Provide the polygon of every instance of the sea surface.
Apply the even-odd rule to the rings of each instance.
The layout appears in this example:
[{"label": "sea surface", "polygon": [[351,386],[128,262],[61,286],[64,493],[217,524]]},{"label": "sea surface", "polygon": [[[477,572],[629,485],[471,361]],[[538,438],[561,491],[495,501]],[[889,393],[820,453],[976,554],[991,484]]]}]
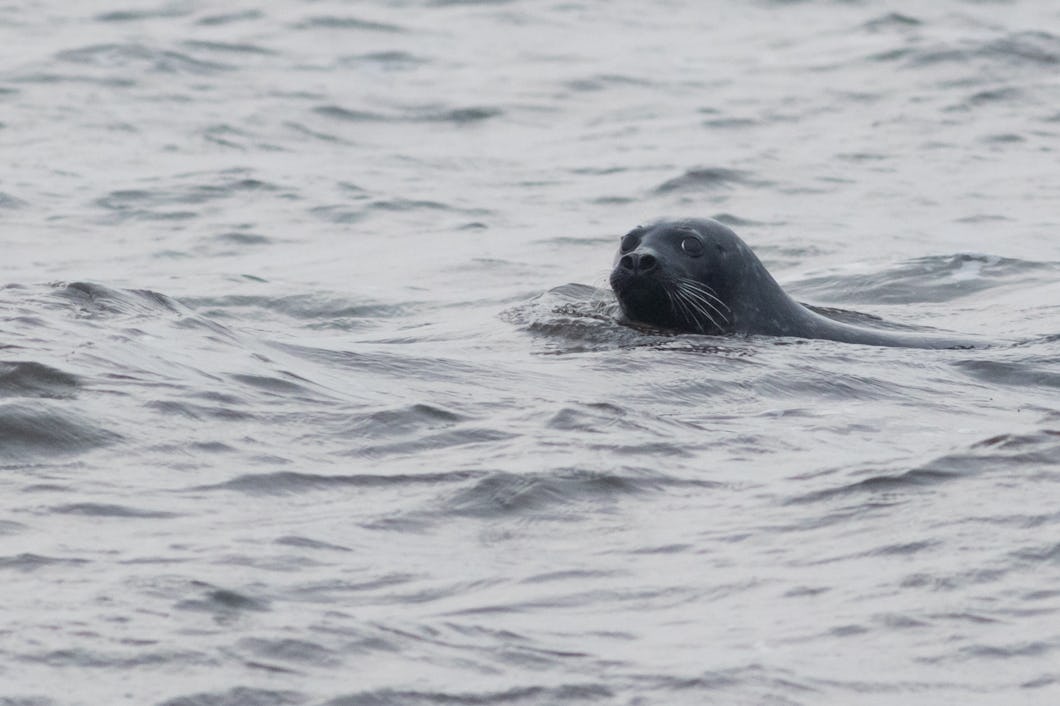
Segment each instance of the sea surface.
[{"label": "sea surface", "polygon": [[[1030,0],[911,3],[838,1],[338,0],[258,2],[0,1],[0,705],[317,706],[1047,705],[1060,703],[1060,4]],[[620,325],[606,279],[621,236],[635,225],[678,216],[717,218],[735,229],[798,300],[985,340],[985,349],[924,351],[793,339],[675,335]]]}]

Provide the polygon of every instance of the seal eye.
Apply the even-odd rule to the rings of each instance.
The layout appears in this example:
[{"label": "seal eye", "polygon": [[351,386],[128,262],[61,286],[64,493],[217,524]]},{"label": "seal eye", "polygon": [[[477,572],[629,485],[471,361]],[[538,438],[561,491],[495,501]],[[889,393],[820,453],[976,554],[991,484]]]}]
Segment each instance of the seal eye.
[{"label": "seal eye", "polygon": [[621,253],[626,253],[636,248],[639,244],[639,231],[634,231],[624,236],[621,242],[620,249]]},{"label": "seal eye", "polygon": [[700,256],[704,252],[704,247],[702,243],[698,238],[692,237],[687,237],[682,240],[681,245],[682,250],[687,254],[694,257]]}]

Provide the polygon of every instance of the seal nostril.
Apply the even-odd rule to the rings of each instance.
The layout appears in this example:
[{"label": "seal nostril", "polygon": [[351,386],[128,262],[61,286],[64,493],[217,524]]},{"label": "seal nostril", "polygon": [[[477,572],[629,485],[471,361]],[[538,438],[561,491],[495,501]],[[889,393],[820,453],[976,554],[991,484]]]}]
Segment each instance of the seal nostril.
[{"label": "seal nostril", "polygon": [[618,267],[633,274],[645,273],[654,270],[658,264],[656,257],[647,253],[632,252],[622,256],[618,262]]}]

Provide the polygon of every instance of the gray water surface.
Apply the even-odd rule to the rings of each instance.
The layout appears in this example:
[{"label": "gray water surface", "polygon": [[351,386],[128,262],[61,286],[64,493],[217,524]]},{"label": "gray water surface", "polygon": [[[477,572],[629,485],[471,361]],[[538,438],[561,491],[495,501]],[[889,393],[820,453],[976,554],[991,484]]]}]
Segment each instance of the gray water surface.
[{"label": "gray water surface", "polygon": [[[1048,2],[849,3],[845,2],[406,2],[130,3],[7,2],[0,22],[0,704],[328,705],[1060,704],[1060,9]],[[736,229],[798,300],[984,339],[986,350],[908,350],[791,339],[674,336],[620,326],[605,282],[620,236],[638,223],[678,216],[716,217]]]}]

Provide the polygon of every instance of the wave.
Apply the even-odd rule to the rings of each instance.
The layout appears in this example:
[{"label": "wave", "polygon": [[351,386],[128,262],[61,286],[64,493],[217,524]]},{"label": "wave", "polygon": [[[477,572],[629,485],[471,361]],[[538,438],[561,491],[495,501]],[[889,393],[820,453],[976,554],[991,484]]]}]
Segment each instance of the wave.
[{"label": "wave", "polygon": [[0,397],[34,397],[64,399],[74,397],[83,385],[78,376],[47,365],[31,361],[0,361]]},{"label": "wave", "polygon": [[335,105],[322,105],[314,108],[313,112],[318,115],[339,121],[356,123],[373,122],[451,123],[459,125],[476,123],[500,116],[504,113],[500,108],[479,106],[463,107],[429,106],[411,107],[388,113],[351,109]]},{"label": "wave", "polygon": [[1060,262],[1039,262],[981,254],[958,253],[951,255],[941,255],[916,258],[878,272],[851,274],[837,273],[807,278],[785,285],[800,296],[823,301],[875,304],[905,304],[919,302],[937,303],[958,300],[1003,284],[1030,282],[1060,274]]},{"label": "wave", "polygon": [[381,487],[423,485],[434,485],[464,481],[482,474],[477,472],[465,471],[413,474],[371,474],[329,475],[284,471],[282,472],[245,474],[218,484],[194,487],[190,490],[227,490],[241,492],[253,495],[286,494],[313,492],[339,487]]},{"label": "wave", "polygon": [[141,71],[145,69],[151,72],[207,76],[230,70],[231,66],[217,62],[201,60],[184,53],[137,43],[125,44],[101,44],[60,51],[55,57],[57,61],[106,70],[110,72],[129,70]]},{"label": "wave", "polygon": [[494,704],[510,704],[517,706],[540,704],[569,704],[598,703],[613,696],[612,689],[601,684],[569,684],[549,687],[535,686],[509,689],[495,692],[456,692],[397,690],[387,689],[362,692],[329,700],[322,706],[437,706],[457,704],[472,706],[490,706]]},{"label": "wave", "polygon": [[353,16],[321,15],[301,20],[293,25],[294,29],[303,30],[325,29],[330,30],[353,30],[388,33],[401,33],[407,31],[399,25],[390,23],[364,19]]},{"label": "wave", "polygon": [[688,170],[680,176],[667,180],[653,189],[656,194],[664,194],[673,192],[696,191],[708,191],[737,186],[758,187],[770,186],[771,182],[756,177],[749,171],[736,169],[716,167],[706,167]]},{"label": "wave", "polygon": [[978,442],[966,451],[944,455],[917,467],[898,471],[863,470],[864,478],[845,484],[817,490],[794,497],[788,502],[795,503],[816,502],[851,495],[887,496],[892,502],[898,498],[985,473],[1002,473],[1024,469],[1030,466],[1043,468],[1060,467],[1060,430],[1044,429],[1030,434],[1003,434]]},{"label": "wave", "polygon": [[122,438],[118,432],[101,427],[85,416],[59,406],[54,401],[36,400],[32,404],[24,402],[0,403],[0,459],[7,461],[24,461],[74,454],[114,443]]}]

